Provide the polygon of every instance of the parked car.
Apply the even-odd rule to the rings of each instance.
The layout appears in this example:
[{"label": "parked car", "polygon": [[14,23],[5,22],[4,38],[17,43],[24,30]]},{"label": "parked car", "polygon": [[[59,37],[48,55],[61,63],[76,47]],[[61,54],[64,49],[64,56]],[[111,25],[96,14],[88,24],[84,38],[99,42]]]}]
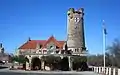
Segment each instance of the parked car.
[{"label": "parked car", "polygon": [[6,64],[2,61],[0,61],[0,65],[3,65]]}]

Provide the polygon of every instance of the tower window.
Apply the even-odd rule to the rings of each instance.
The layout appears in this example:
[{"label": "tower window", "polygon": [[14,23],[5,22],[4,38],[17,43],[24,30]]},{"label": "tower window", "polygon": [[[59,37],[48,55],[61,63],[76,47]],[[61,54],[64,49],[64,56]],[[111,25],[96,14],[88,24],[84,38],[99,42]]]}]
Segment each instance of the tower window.
[{"label": "tower window", "polygon": [[81,20],[79,18],[75,18],[75,22],[79,22]]},{"label": "tower window", "polygon": [[72,17],[71,15],[70,19],[74,18]]},{"label": "tower window", "polygon": [[68,13],[68,17],[70,14],[71,13]]}]

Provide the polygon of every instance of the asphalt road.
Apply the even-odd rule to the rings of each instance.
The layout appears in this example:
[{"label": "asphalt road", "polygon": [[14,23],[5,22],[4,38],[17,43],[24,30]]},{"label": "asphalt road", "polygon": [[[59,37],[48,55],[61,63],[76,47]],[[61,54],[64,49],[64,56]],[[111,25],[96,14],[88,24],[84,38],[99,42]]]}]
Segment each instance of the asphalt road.
[{"label": "asphalt road", "polygon": [[8,68],[4,69],[0,69],[0,75],[100,75],[93,72],[86,71],[82,72],[70,71],[30,71],[16,70],[10,70]]},{"label": "asphalt road", "polygon": [[51,73],[20,73],[8,72],[0,72],[0,75],[97,75],[99,74],[95,74],[83,73],[77,74],[71,73],[73,74],[69,73],[71,74],[58,73],[55,74]]}]

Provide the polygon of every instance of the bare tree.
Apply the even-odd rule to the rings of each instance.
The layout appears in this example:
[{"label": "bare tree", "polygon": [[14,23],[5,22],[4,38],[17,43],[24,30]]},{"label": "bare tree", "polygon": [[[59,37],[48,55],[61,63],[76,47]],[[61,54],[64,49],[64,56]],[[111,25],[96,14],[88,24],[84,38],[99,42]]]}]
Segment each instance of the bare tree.
[{"label": "bare tree", "polygon": [[116,67],[120,67],[120,62],[119,64],[120,60],[120,40],[119,39],[115,39],[111,46],[108,47],[108,53],[109,53],[111,57],[112,65]]}]

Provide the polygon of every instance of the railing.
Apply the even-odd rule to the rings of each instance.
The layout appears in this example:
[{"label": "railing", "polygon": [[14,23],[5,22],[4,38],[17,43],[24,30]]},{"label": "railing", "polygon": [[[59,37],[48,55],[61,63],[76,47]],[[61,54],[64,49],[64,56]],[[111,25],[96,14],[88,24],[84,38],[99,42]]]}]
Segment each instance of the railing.
[{"label": "railing", "polygon": [[120,69],[118,68],[106,67],[105,68],[105,74],[104,73],[104,67],[97,67],[93,66],[92,69],[95,73],[101,74],[104,75],[120,75]]}]

